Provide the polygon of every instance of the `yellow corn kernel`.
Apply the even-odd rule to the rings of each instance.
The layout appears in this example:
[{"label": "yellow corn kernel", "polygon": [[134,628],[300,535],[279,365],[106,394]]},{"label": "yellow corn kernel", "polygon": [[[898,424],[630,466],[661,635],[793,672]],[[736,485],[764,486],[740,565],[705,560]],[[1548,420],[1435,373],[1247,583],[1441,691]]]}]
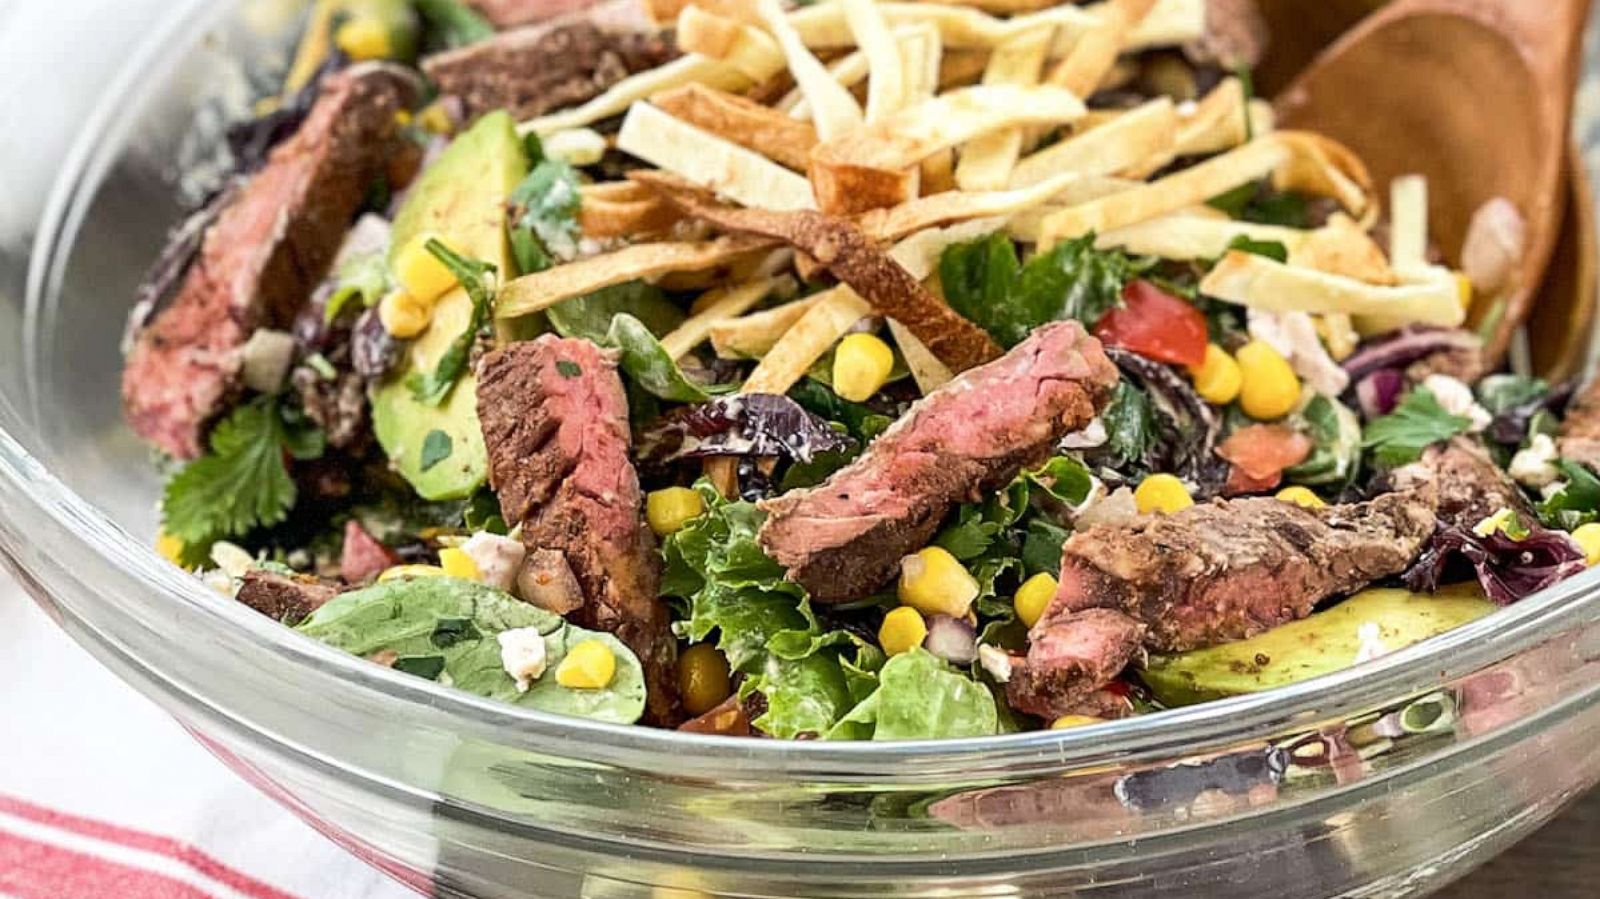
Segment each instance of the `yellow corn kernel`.
[{"label": "yellow corn kernel", "polygon": [[348,20],[338,27],[334,41],[341,51],[356,61],[387,59],[393,55],[393,49],[388,28],[381,22],[371,18],[356,17]]},{"label": "yellow corn kernel", "polygon": [[427,329],[432,317],[432,310],[429,305],[420,301],[406,291],[395,291],[385,296],[379,305],[379,318],[386,331],[393,336],[400,339],[409,339],[417,336]]},{"label": "yellow corn kernel", "polygon": [[1051,726],[1052,730],[1066,729],[1101,723],[1104,719],[1086,715],[1065,715],[1055,720]]},{"label": "yellow corn kernel", "polygon": [[955,618],[964,618],[980,589],[977,582],[964,566],[947,551],[939,547],[929,547],[902,559],[898,593],[901,603],[927,615],[942,614]]},{"label": "yellow corn kernel", "polygon": [[894,365],[894,351],[881,339],[871,334],[856,333],[845,336],[836,349],[832,372],[834,390],[841,398],[853,402],[863,402],[879,391],[888,380]]},{"label": "yellow corn kernel", "polygon": [[1474,296],[1474,286],[1469,276],[1464,272],[1455,272],[1459,301],[1463,311],[1471,311]]},{"label": "yellow corn kernel", "polygon": [[447,136],[453,133],[455,125],[451,116],[445,107],[437,101],[426,106],[417,113],[415,120],[417,124],[430,133]]},{"label": "yellow corn kernel", "polygon": [[1194,505],[1194,500],[1182,481],[1170,474],[1155,474],[1144,479],[1135,489],[1134,497],[1138,511],[1142,514],[1160,513],[1169,514],[1177,512]]},{"label": "yellow corn kernel", "polygon": [[731,692],[729,665],[723,653],[710,643],[701,643],[690,647],[680,656],[678,670],[679,690],[684,708],[692,715],[700,715],[710,711],[727,699]]},{"label": "yellow corn kernel", "polygon": [[1235,354],[1243,377],[1238,399],[1244,412],[1256,420],[1276,420],[1292,412],[1298,404],[1301,393],[1301,384],[1287,360],[1267,343],[1257,340],[1247,344]]},{"label": "yellow corn kernel", "polygon": [[378,582],[386,582],[398,579],[447,576],[445,569],[439,566],[416,564],[410,564],[391,567],[383,572],[378,578]]},{"label": "yellow corn kernel", "polygon": [[602,640],[590,639],[581,642],[571,648],[558,667],[556,674],[558,685],[573,689],[602,689],[610,684],[615,674],[616,660],[614,653]]},{"label": "yellow corn kernel", "polygon": [[154,545],[158,553],[173,564],[182,567],[182,555],[185,545],[181,539],[162,530],[158,536]]},{"label": "yellow corn kernel", "polygon": [[1229,404],[1239,395],[1242,381],[1239,365],[1232,355],[1216,344],[1208,344],[1202,365],[1190,369],[1197,393],[1209,403],[1220,406]]},{"label": "yellow corn kernel", "polygon": [[397,111],[394,116],[394,120],[397,126],[404,128],[411,125],[414,120],[411,111],[403,109]]},{"label": "yellow corn kernel", "polygon": [[1026,580],[1019,588],[1014,597],[1014,608],[1019,619],[1029,628],[1033,627],[1042,616],[1058,589],[1058,580],[1048,573],[1041,572]]},{"label": "yellow corn kernel", "polygon": [[664,537],[680,530],[691,521],[705,512],[705,502],[697,490],[684,487],[670,487],[648,493],[646,500],[646,514],[647,522],[656,535]]},{"label": "yellow corn kernel", "polygon": [[458,548],[448,548],[440,551],[439,556],[440,566],[447,576],[464,580],[480,580],[482,576],[479,568],[472,556],[462,549]]},{"label": "yellow corn kernel", "polygon": [[454,251],[453,245],[431,232],[425,232],[414,237],[401,248],[394,261],[394,273],[396,281],[404,291],[423,303],[430,305],[457,285],[457,278],[442,262],[427,249],[427,244],[432,240],[438,240]]},{"label": "yellow corn kernel", "polygon": [[921,646],[927,636],[928,630],[922,614],[916,609],[910,606],[901,606],[892,610],[886,615],[878,633],[880,646],[887,655],[892,656],[900,654]]},{"label": "yellow corn kernel", "polygon": [[1291,503],[1307,509],[1315,509],[1325,507],[1326,503],[1314,492],[1305,486],[1291,486],[1282,489],[1274,496],[1278,500]]},{"label": "yellow corn kernel", "polygon": [[1581,526],[1571,532],[1570,536],[1585,552],[1587,564],[1592,566],[1600,562],[1600,523],[1588,523]]}]

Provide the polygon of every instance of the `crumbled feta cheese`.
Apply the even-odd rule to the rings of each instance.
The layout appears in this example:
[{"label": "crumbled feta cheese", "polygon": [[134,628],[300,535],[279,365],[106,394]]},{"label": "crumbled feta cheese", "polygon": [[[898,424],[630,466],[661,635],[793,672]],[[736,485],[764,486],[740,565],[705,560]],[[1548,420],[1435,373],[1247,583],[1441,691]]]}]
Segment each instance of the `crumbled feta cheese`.
[{"label": "crumbled feta cheese", "polygon": [[231,578],[242,578],[255,562],[254,557],[247,551],[235,544],[225,541],[217,541],[211,547],[209,553],[211,559],[221,571]]},{"label": "crumbled feta cheese", "polygon": [[1061,441],[1061,448],[1071,450],[1096,448],[1105,444],[1109,436],[1102,419],[1097,416],[1090,421],[1085,427],[1078,431],[1066,435]]},{"label": "crumbled feta cheese", "polygon": [[511,591],[527,550],[519,540],[486,532],[477,532],[461,544],[460,549],[468,555],[476,565],[482,582],[501,590]]},{"label": "crumbled feta cheese", "polygon": [[290,369],[296,349],[294,337],[287,332],[263,328],[254,331],[241,350],[242,382],[251,389],[264,394],[275,394],[281,389]]},{"label": "crumbled feta cheese", "polygon": [[1460,380],[1448,375],[1435,373],[1427,376],[1420,386],[1433,394],[1442,408],[1453,415],[1468,418],[1471,423],[1471,432],[1480,432],[1492,422],[1493,416],[1477,402],[1471,388]]},{"label": "crumbled feta cheese", "polygon": [[1358,629],[1358,651],[1352,664],[1358,664],[1375,659],[1387,653],[1388,649],[1382,638],[1380,626],[1375,622],[1363,622]]},{"label": "crumbled feta cheese", "polygon": [[1012,673],[1012,663],[1008,653],[996,646],[984,644],[978,647],[978,658],[981,665],[998,683],[1008,683]]},{"label": "crumbled feta cheese", "polygon": [[515,681],[518,692],[527,692],[531,687],[532,682],[540,678],[547,668],[547,657],[544,637],[534,626],[508,630],[498,633],[497,640],[501,649],[501,662],[504,669]]},{"label": "crumbled feta cheese", "polygon": [[1555,464],[1558,454],[1555,442],[1549,435],[1540,433],[1533,436],[1528,447],[1520,450],[1514,455],[1507,469],[1510,476],[1520,484],[1535,489],[1542,488],[1558,480],[1560,473]]},{"label": "crumbled feta cheese", "polygon": [[607,141],[600,133],[588,128],[575,128],[556,132],[544,138],[542,145],[547,157],[578,167],[588,166],[600,162],[607,148]]}]

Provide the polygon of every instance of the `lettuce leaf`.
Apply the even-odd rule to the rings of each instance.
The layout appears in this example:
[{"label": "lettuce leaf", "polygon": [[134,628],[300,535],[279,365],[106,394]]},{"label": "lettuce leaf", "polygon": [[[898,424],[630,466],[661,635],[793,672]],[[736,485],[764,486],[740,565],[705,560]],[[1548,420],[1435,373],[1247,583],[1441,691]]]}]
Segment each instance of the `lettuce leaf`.
[{"label": "lettuce leaf", "polygon": [[826,739],[887,741],[988,736],[1000,732],[997,706],[991,690],[919,647],[890,658],[878,673],[878,688],[826,733]]}]

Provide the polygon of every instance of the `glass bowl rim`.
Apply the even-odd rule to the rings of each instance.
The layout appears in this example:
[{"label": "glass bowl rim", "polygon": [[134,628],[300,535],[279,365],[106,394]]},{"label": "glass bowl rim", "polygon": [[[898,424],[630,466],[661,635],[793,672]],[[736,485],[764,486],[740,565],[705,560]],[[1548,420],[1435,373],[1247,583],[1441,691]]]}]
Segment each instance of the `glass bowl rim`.
[{"label": "glass bowl rim", "polygon": [[[482,698],[375,665],[298,634],[236,603],[218,603],[214,591],[170,563],[56,478],[0,426],[0,483],[29,506],[6,511],[28,534],[30,521],[62,523],[80,549],[95,554],[188,611],[207,628],[241,628],[275,664],[308,665],[373,699],[429,707],[477,731],[509,733],[543,747],[558,746],[569,760],[594,763],[672,761],[682,766],[685,756],[761,769],[773,779],[800,782],[820,775],[909,784],[948,771],[1006,768],[1095,766],[1265,742],[1296,721],[1305,725],[1357,715],[1507,660],[1591,618],[1600,597],[1600,570],[1590,571],[1455,630],[1350,668],[1283,688],[1079,728],[974,738],[876,743],[766,740],[712,736],[558,716]],[[185,0],[171,7],[106,87],[56,177],[29,259],[23,327],[25,396],[36,398],[35,340],[41,315],[47,315],[82,218],[124,142],[115,124],[138,90],[145,88],[161,54],[173,61],[193,47],[185,33],[204,33],[203,25],[230,13],[236,4]]]}]

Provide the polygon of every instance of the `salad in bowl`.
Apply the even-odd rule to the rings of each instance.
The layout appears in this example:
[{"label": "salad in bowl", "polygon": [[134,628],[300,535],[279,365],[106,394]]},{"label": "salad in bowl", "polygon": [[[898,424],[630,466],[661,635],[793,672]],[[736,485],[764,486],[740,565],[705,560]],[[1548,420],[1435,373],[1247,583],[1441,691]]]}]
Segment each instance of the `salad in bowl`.
[{"label": "salad in bowl", "polygon": [[131,320],[121,395],[127,422],[169,465],[158,548],[234,601],[371,662],[492,699],[567,715],[730,736],[814,740],[903,740],[984,736],[1117,719],[1307,681],[1438,635],[1577,574],[1600,557],[1600,394],[1506,370],[1483,338],[1501,328],[1526,242],[1520,211],[1503,199],[1483,206],[1452,269],[1429,237],[1426,184],[1415,176],[1378,186],[1355,152],[1322,134],[1279,129],[1249,78],[1266,40],[1249,4],[1172,0],[780,3],[776,0],[623,0],[551,16],[547,4],[326,0],[315,5],[283,87],[229,132],[229,164],[150,270]]}]

